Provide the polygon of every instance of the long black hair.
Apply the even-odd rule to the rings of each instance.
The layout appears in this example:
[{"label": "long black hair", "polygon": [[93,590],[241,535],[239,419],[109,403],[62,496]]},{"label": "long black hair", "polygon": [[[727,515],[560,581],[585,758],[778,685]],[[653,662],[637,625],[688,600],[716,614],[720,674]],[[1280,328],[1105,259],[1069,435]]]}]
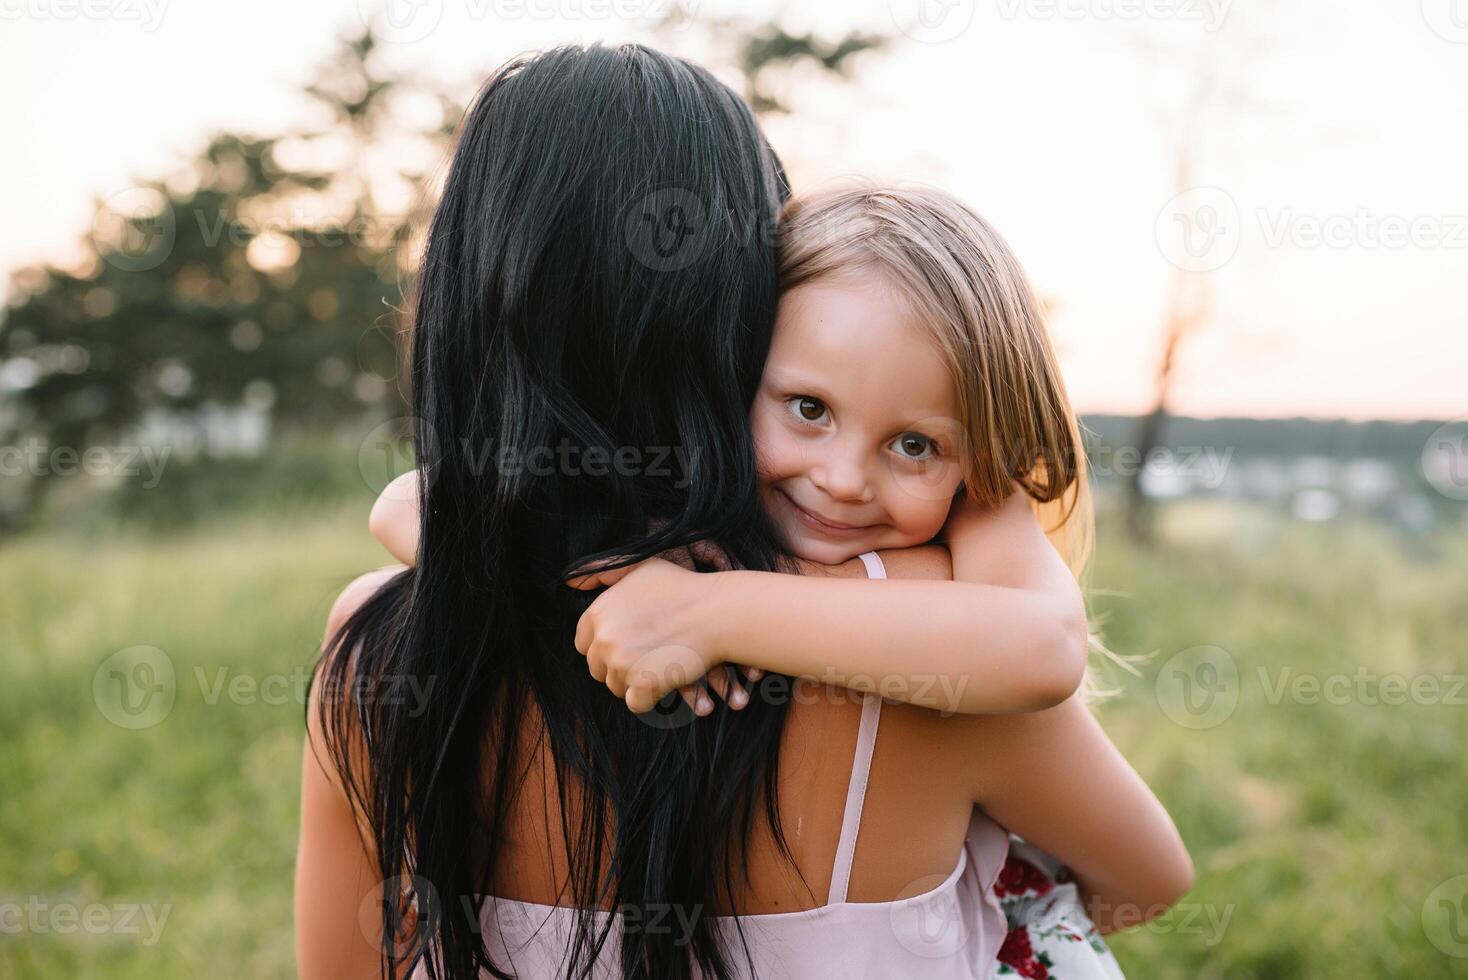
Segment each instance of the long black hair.
[{"label": "long black hair", "polygon": [[[570,867],[567,904],[581,908],[566,975],[587,975],[610,935],[591,910],[608,906],[638,924],[675,908],[695,913],[731,903],[754,820],[766,819],[788,860],[773,800],[784,701],[757,696],[738,714],[638,717],[592,678],[573,644],[576,620],[594,596],[567,588],[565,577],[591,560],[616,555],[634,561],[707,539],[748,569],[790,569],[759,501],[748,412],[769,346],[778,294],[772,231],[789,189],[746,103],[704,69],[641,46],[566,46],[511,62],[488,80],[465,115],[412,296],[411,378],[421,502],[418,566],[395,576],[349,618],[318,663],[325,740],[354,805],[370,825],[382,879],[393,883],[383,907],[384,953],[401,923],[396,885],[405,882],[432,940],[410,949],[437,976],[510,975],[491,959],[477,927],[523,756],[523,727],[553,752]],[[686,977],[696,963],[709,975],[733,976],[735,955],[703,913],[686,936],[662,929],[624,927],[620,962],[627,976]],[[392,695],[415,682],[428,702]],[[423,907],[432,890],[439,915]]]}]

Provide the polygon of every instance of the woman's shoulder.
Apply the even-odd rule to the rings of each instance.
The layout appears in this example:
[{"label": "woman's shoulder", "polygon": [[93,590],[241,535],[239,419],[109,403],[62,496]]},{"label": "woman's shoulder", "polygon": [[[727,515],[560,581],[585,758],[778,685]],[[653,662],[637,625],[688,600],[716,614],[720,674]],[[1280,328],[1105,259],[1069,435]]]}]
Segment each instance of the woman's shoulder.
[{"label": "woman's shoulder", "polygon": [[334,602],[328,615],[324,639],[328,645],[351,616],[359,608],[386,583],[408,567],[401,564],[392,564],[360,575],[345,586]]},{"label": "woman's shoulder", "polygon": [[322,763],[322,769],[331,783],[345,796],[339,765],[330,764],[328,760],[342,761],[342,754],[348,754],[360,773],[365,773],[368,759],[355,710],[344,710],[351,706],[344,693],[355,689],[356,650],[346,650],[337,641],[338,634],[355,613],[385,585],[407,568],[398,564],[383,567],[360,575],[345,586],[335,600],[328,614],[321,649],[321,659],[314,670],[307,700],[306,731],[308,747]]},{"label": "woman's shoulder", "polygon": [[[906,703],[913,698],[899,695],[883,705],[883,726],[886,731],[887,752],[954,785],[963,786],[977,794],[981,787],[992,783],[995,772],[1006,771],[1006,755],[1038,719],[1021,720],[1015,716],[977,715]],[[890,579],[952,580],[952,557],[947,547],[936,543],[878,553]],[[928,688],[914,693],[925,705],[951,703],[957,706],[961,692],[944,688],[960,682],[952,678],[935,676],[926,678],[904,678],[904,682],[927,684]]]}]

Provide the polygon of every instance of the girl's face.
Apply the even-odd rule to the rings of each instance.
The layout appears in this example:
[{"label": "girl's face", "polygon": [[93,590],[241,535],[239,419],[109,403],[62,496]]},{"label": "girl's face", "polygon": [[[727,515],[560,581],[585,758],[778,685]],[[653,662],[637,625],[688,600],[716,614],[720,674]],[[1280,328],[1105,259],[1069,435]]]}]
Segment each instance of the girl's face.
[{"label": "girl's face", "polygon": [[935,342],[880,275],[811,281],[787,292],[780,299],[772,345],[750,415],[764,502],[792,554],[811,561],[835,565],[868,550],[909,547],[929,541],[942,527],[962,477],[960,455],[965,445],[952,376]]}]

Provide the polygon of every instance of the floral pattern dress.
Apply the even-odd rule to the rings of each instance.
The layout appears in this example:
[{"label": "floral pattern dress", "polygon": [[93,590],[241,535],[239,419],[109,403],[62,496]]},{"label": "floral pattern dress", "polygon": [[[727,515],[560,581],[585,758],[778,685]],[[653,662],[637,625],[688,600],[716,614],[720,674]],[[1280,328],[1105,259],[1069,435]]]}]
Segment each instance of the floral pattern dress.
[{"label": "floral pattern dress", "polygon": [[995,891],[1008,920],[1009,931],[999,953],[999,964],[994,977],[1022,977],[1028,980],[1074,980],[1080,978],[1103,980],[1125,980],[1120,967],[1085,911],[1079,892],[1068,870],[1051,857],[1017,837],[1011,836],[1009,857],[995,884]]}]

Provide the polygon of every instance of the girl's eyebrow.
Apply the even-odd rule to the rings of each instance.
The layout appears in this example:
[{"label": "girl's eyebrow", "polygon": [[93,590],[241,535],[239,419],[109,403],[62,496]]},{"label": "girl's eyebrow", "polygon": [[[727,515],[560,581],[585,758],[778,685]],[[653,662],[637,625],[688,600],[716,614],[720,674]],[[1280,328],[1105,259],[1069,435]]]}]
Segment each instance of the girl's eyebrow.
[{"label": "girl's eyebrow", "polygon": [[828,403],[832,401],[829,390],[825,385],[818,381],[807,380],[803,372],[784,370],[776,368],[767,371],[770,383],[775,387],[792,391],[799,391],[817,396]]}]

